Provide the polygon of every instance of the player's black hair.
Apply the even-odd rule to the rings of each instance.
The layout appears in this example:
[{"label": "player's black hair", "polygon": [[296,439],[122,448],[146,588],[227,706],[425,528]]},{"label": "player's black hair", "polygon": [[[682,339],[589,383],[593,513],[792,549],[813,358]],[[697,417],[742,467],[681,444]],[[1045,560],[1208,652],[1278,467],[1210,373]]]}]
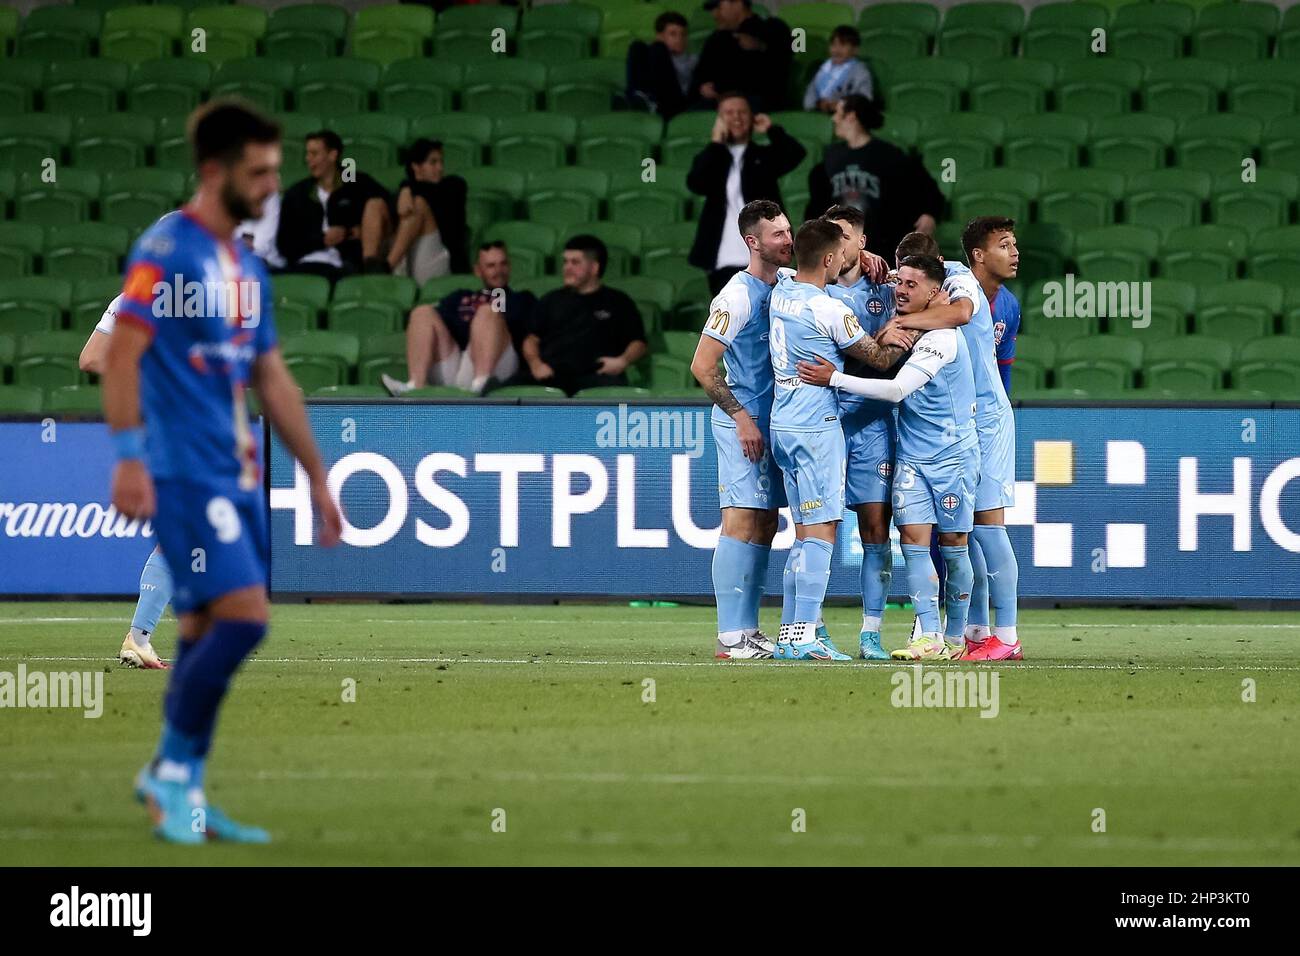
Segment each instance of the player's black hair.
[{"label": "player's black hair", "polygon": [[312,140],[321,140],[325,145],[326,149],[338,152],[341,160],[344,147],[343,141],[337,132],[329,129],[322,129],[308,133],[304,138],[304,142],[308,142]]},{"label": "player's black hair", "polygon": [[819,261],[826,255],[838,249],[843,239],[842,231],[838,226],[828,220],[820,218],[806,221],[799,229],[794,239],[794,256],[800,267]]},{"label": "player's black hair", "polygon": [[861,37],[859,31],[851,25],[846,24],[835,27],[830,36],[830,40],[839,40],[856,47],[861,46]]},{"label": "player's black hair", "polygon": [[864,130],[869,131],[880,128],[883,124],[883,116],[881,110],[874,100],[861,94],[852,94],[841,98],[840,102],[845,111],[853,113]]},{"label": "player's black hair", "polygon": [[744,100],[753,112],[753,103],[746,94],[737,90],[731,90],[721,93],[718,97],[716,102],[719,109],[724,101],[729,99],[736,98]]},{"label": "player's black hair", "polygon": [[938,257],[923,255],[911,255],[899,260],[899,268],[906,267],[914,268],[920,271],[929,279],[937,284],[942,284],[946,277],[946,273],[942,262]]},{"label": "player's black hair", "polygon": [[670,11],[659,14],[654,21],[654,31],[656,34],[662,32],[668,25],[676,25],[686,29],[688,26],[688,21],[682,14],[674,11]]},{"label": "player's black hair", "polygon": [[773,201],[760,199],[751,201],[743,206],[738,216],[737,223],[741,236],[756,235],[760,221],[772,221],[784,214],[780,205]]},{"label": "player's black hair", "polygon": [[235,98],[217,98],[202,105],[189,116],[187,123],[187,137],[196,167],[211,159],[217,159],[227,166],[235,162],[243,155],[247,143],[269,144],[278,143],[281,138],[281,127],[250,104]]},{"label": "player's black hair", "polygon": [[896,262],[911,256],[918,256],[938,258],[941,254],[937,241],[931,235],[920,232],[911,232],[904,236],[896,248],[895,254]]},{"label": "player's black hair", "polygon": [[414,179],[414,175],[411,169],[412,165],[424,163],[433,151],[443,151],[443,143],[439,140],[421,137],[402,150],[401,160],[407,177]]},{"label": "player's black hair", "polygon": [[845,204],[839,204],[829,207],[821,217],[828,221],[841,221],[848,222],[851,227],[862,229],[865,225],[865,216],[861,210],[854,206]]},{"label": "player's black hair", "polygon": [[1014,230],[1015,220],[1007,217],[984,216],[976,218],[967,223],[962,233],[961,242],[968,264],[972,259],[972,254],[975,249],[984,249],[991,237],[1002,232],[1010,232]]},{"label": "player's black hair", "polygon": [[578,251],[598,263],[598,275],[603,277],[608,259],[608,251],[606,246],[597,236],[586,234],[580,234],[569,239],[564,246],[564,251]]}]

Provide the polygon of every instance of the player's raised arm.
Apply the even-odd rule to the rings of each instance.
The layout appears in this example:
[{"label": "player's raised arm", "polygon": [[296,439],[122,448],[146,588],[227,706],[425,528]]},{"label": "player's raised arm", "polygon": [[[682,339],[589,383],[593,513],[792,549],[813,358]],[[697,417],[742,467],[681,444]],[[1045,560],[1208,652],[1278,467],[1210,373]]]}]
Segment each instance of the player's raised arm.
[{"label": "player's raised arm", "polygon": [[313,503],[321,518],[320,544],[328,547],[338,543],[341,533],[341,514],[328,489],[325,470],[309,424],[298,386],[286,366],[279,348],[273,347],[259,355],[253,367],[252,381],[264,412],[292,455],[300,462],[308,477]]},{"label": "player's raised arm", "polygon": [[912,336],[899,326],[891,324],[884,329],[878,339],[866,336],[842,350],[843,354],[857,359],[878,370],[886,370],[894,366],[897,362],[912,347]]}]

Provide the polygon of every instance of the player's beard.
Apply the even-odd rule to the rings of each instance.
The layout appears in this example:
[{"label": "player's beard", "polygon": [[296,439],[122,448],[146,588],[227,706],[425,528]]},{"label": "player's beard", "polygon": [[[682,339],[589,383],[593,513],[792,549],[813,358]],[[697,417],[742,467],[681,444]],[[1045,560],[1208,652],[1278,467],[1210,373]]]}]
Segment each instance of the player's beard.
[{"label": "player's beard", "polygon": [[[223,186],[220,196],[223,206],[228,214],[237,222],[260,217],[260,208],[255,210],[251,201],[237,191],[232,182],[227,181]],[[259,208],[262,203],[258,203]]]}]

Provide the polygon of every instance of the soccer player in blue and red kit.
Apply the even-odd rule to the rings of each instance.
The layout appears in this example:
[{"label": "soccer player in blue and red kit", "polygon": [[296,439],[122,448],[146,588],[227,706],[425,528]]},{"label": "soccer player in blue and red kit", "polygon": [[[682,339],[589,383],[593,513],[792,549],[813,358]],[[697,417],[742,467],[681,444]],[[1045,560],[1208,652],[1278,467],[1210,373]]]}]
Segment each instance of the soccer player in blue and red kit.
[{"label": "soccer player in blue and red kit", "polygon": [[175,843],[200,843],[207,839],[265,843],[270,837],[262,830],[234,822],[204,798],[203,776],[219,709],[235,671],[266,634],[268,617],[267,572],[269,541],[258,446],[247,419],[246,389],[251,384],[273,426],[308,474],[313,505],[321,520],[320,543],[333,546],[340,538],[342,517],[327,488],[326,475],[296,385],[280,356],[271,315],[271,287],[263,263],[232,236],[239,221],[260,216],[263,204],[279,187],[280,128],[237,101],[213,100],[190,116],[188,134],[198,174],[198,189],[181,214],[156,224],[143,234],[130,252],[121,303],[105,361],[103,404],[118,458],[112,481],[112,504],[129,518],[153,518],[158,540],[173,576],[179,638],[165,698],[163,730],[156,755],[136,778],[136,795],[149,806],[159,837]]}]

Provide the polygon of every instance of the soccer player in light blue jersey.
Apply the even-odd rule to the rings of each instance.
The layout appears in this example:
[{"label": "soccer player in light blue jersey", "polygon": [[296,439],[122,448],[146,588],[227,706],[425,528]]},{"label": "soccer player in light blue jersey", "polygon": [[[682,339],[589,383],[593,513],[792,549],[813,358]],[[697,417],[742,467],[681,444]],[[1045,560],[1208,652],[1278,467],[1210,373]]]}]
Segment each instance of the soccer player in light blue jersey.
[{"label": "soccer player in light blue jersey", "polygon": [[149,806],[157,835],[170,842],[194,844],[213,839],[237,842],[267,842],[266,831],[234,822],[205,798],[202,781],[221,703],[240,664],[262,640],[268,626],[268,527],[257,440],[249,426],[245,391],[251,383],[266,415],[307,474],[312,503],[321,520],[321,544],[338,543],[342,525],[296,384],[280,356],[272,317],[270,280],[263,263],[233,237],[239,221],[260,216],[263,203],[279,189],[280,128],[237,101],[217,99],[197,109],[187,126],[199,184],[182,214],[156,223],[134,244],[105,363],[103,405],[118,459],[112,478],[112,504],[128,518],[153,518],[158,540],[173,577],[179,637],[164,703],[163,729],[156,755],[136,778],[136,795]]},{"label": "soccer player in light blue jersey", "polygon": [[[158,655],[152,644],[152,638],[162,615],[172,596],[172,579],[159,547],[155,547],[146,561],[139,582],[139,596],[129,629],[120,648],[118,658],[121,665],[137,668],[167,670],[168,666]],[[79,357],[79,369],[97,375],[102,374],[109,341],[121,303],[121,295],[113,299],[92,331]]]},{"label": "soccer player in light blue jersey", "polygon": [[[1015,631],[1018,564],[1005,529],[1005,508],[1014,504],[1015,425],[1011,407],[998,371],[994,325],[987,298],[976,277],[963,263],[947,262],[942,290],[948,302],[931,306],[922,313],[897,318],[902,325],[919,331],[959,327],[967,343],[973,367],[977,398],[976,422],[980,446],[980,475],[976,490],[975,523],[969,555],[974,569],[974,582],[965,638],[967,659],[981,660],[997,649],[997,659],[1022,658]],[[963,244],[970,256],[967,239],[978,246],[1009,230],[993,228],[1009,220],[986,217],[971,221],[963,234]],[[939,257],[937,244],[931,236],[912,232],[899,243],[898,255],[923,255]],[[992,632],[990,609],[997,614],[997,634]],[[987,643],[999,634],[995,643]]]},{"label": "soccer player in light blue jersey", "polygon": [[794,240],[798,272],[779,280],[769,304],[771,364],[776,381],[770,431],[775,461],[780,468],[796,528],[796,540],[787,559],[782,624],[774,657],[787,659],[849,660],[817,635],[845,493],[845,440],[836,392],[806,387],[798,375],[797,362],[829,354],[836,370],[843,369],[842,355],[859,359],[877,368],[888,368],[900,357],[911,338],[901,330],[894,330],[895,342],[878,342],[864,333],[853,311],[824,291],[844,268],[844,234],[838,224],[818,218],[802,224]]},{"label": "soccer player in light blue jersey", "polygon": [[[866,660],[889,660],[889,655],[881,646],[880,628],[892,578],[893,561],[890,540],[890,483],[895,456],[896,408],[890,403],[871,401],[844,391],[838,396],[846,446],[845,504],[856,513],[863,554],[860,576],[863,610],[863,620],[859,636],[859,658]],[[864,216],[855,206],[832,206],[822,217],[838,225],[843,232],[845,264],[836,282],[826,287],[827,293],[851,308],[865,332],[874,338],[894,312],[893,285],[874,281],[862,270],[866,256],[878,262],[878,276],[884,279],[886,263],[865,251]],[[845,363],[847,373],[870,377],[874,371],[869,365],[851,360]]]},{"label": "soccer player in light blue jersey", "polygon": [[779,268],[792,261],[793,243],[789,221],[775,201],[757,200],[743,206],[736,224],[751,254],[748,267],[734,275],[714,298],[692,362],[692,373],[713,400],[712,428],[717,450],[722,528],[711,568],[719,623],[715,657],[727,659],[770,659],[775,646],[759,628],[759,615],[773,538],[777,530],[780,508],[786,506],[785,486],[772,459],[769,426],[774,378],[769,355],[768,301]]},{"label": "soccer player in light blue jersey", "polygon": [[[972,524],[979,469],[979,447],[975,424],[976,388],[965,338],[953,328],[924,332],[915,342],[910,357],[892,380],[875,380],[849,376],[819,355],[798,365],[803,382],[849,391],[874,400],[899,403],[897,458],[893,478],[893,506],[907,566],[911,597],[921,623],[921,633],[891,654],[895,659],[916,660],[956,659],[963,651],[963,637],[973,575],[967,547]],[[924,310],[937,298],[945,275],[940,259],[913,255],[900,261],[895,297],[898,314],[905,316]],[[938,580],[929,552],[931,529],[936,525],[947,572],[945,594],[946,630],[940,634]]]}]

